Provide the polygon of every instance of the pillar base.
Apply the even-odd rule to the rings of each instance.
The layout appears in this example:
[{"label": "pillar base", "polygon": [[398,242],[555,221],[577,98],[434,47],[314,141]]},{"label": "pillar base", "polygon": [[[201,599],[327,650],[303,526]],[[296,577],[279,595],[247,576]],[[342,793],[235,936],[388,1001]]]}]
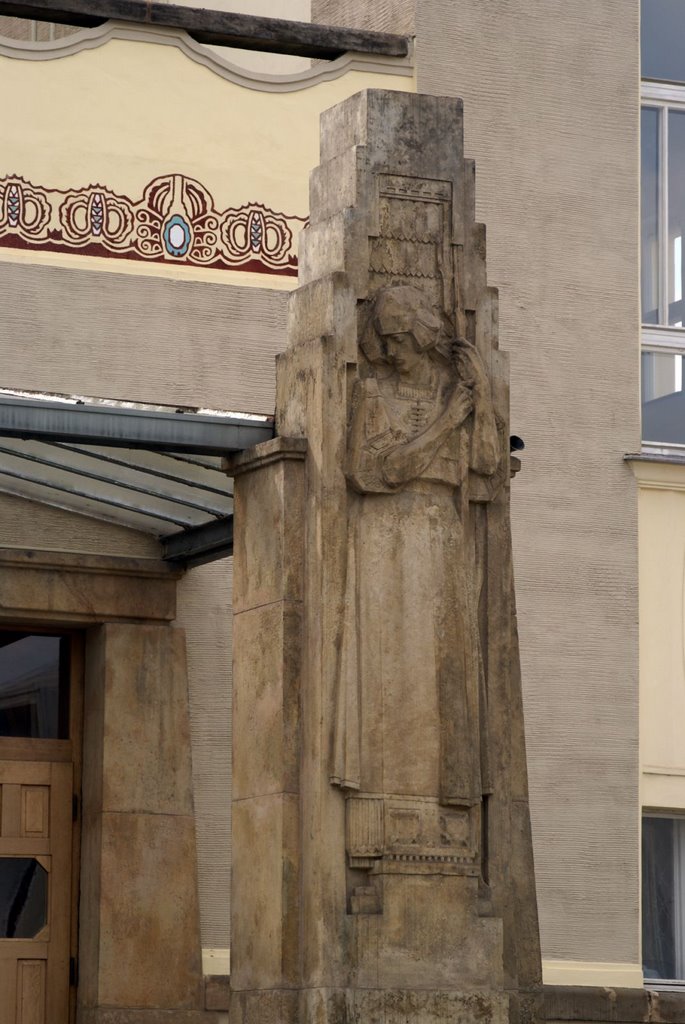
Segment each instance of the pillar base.
[{"label": "pillar base", "polygon": [[507,1024],[509,1013],[509,997],[504,993],[481,992],[463,992],[451,990],[426,991],[417,989],[396,990],[386,989],[310,989],[301,991],[279,990],[256,992],[232,992],[230,1024],[477,1024]]}]

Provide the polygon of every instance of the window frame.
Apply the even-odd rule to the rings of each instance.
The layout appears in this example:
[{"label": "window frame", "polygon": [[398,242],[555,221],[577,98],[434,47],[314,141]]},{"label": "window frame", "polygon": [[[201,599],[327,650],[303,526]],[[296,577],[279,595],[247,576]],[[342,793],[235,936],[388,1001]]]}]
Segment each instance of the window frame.
[{"label": "window frame", "polygon": [[[682,822],[683,828],[677,840],[677,857],[674,852],[674,888],[679,885],[682,895],[682,912],[679,916],[674,936],[675,956],[683,965],[683,978],[644,978],[644,987],[653,991],[663,990],[668,991],[685,991],[685,810],[641,808],[640,833],[642,838],[643,823],[645,818],[667,819]],[[644,954],[642,950],[643,935],[641,926],[641,960],[644,971]],[[641,869],[641,892],[640,897],[642,906],[644,878]]]},{"label": "window frame", "polygon": [[[646,107],[659,110],[659,209],[658,286],[659,298],[658,305],[659,319],[668,310],[669,268],[668,193],[668,110],[673,109],[685,114],[685,85],[642,78],[640,92],[640,111]],[[685,356],[685,327],[675,327],[664,323],[654,324],[643,323],[641,310],[641,324],[640,353],[672,354]],[[643,453],[658,455],[676,454],[685,459],[685,444],[677,442],[653,441],[645,438],[641,431],[641,445]],[[642,381],[639,388],[642,408]]]}]

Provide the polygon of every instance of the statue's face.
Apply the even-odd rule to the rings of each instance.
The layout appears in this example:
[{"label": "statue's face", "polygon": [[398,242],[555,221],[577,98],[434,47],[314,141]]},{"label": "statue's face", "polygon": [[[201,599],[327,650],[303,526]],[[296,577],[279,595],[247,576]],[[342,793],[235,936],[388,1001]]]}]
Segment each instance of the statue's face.
[{"label": "statue's face", "polygon": [[383,336],[387,354],[388,361],[397,371],[402,376],[411,376],[414,370],[418,368],[422,361],[422,354],[415,341],[413,334],[406,332],[405,333],[389,334]]}]

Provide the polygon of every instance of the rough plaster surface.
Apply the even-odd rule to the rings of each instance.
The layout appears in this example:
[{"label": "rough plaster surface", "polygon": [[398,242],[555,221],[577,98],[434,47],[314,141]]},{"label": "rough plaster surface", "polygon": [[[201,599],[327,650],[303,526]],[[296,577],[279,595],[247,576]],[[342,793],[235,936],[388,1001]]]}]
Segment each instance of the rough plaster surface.
[{"label": "rough plaster surface", "polygon": [[0,299],[4,312],[4,340],[0,342],[3,387],[155,403],[262,413],[273,413],[275,381],[274,356],[284,348],[286,294],[280,291],[82,270],[4,263],[0,265]]},{"label": "rough plaster surface", "polygon": [[0,494],[0,546],[78,552],[94,554],[159,558],[161,553],[160,545],[153,536],[57,508],[44,505],[11,494]]},{"label": "rough plaster surface", "polygon": [[185,628],[188,667],[196,828],[198,847],[198,877],[202,942],[203,948],[226,948],[230,945],[229,918],[231,819],[231,757],[230,740],[231,718],[231,673],[232,625],[231,604],[232,558],[194,568],[179,581],[177,592],[178,608],[177,624]]},{"label": "rough plaster surface", "polygon": [[366,0],[311,0],[311,20],[315,23],[402,34],[413,34],[414,30],[416,0],[374,0],[373,5]]},{"label": "rough plaster surface", "polygon": [[500,289],[500,345],[511,353],[512,430],[525,438],[524,469],[513,486],[514,539],[537,879],[544,958],[638,962],[637,591],[636,485],[621,456],[639,448],[638,369],[638,0],[551,0],[543,6],[533,0],[462,0],[458,11],[446,0],[422,0],[417,15],[418,91],[461,96],[465,100],[466,154],[476,159],[478,213],[488,226],[488,279]]}]

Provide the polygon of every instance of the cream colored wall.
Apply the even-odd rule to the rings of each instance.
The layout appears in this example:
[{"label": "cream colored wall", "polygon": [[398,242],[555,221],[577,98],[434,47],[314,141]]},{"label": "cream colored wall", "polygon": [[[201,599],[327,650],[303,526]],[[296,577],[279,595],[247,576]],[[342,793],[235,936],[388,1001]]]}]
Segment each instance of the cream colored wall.
[{"label": "cream colored wall", "polygon": [[[297,21],[307,22],[311,20],[311,0],[212,0],[211,8],[218,10]],[[308,59],[279,54],[271,54],[235,49],[228,50],[216,47],[215,51],[229,56],[243,67],[271,74],[286,74],[308,68],[312,62]],[[172,0],[177,4],[187,6],[197,6],[196,0]]]},{"label": "cream colored wall", "polygon": [[464,97],[467,153],[477,164],[477,208],[488,229],[488,276],[500,290],[500,345],[511,354],[512,430],[524,438],[523,470],[513,483],[514,545],[540,922],[547,979],[575,984],[641,985],[639,895],[637,494],[634,480],[622,457],[639,449],[638,208],[639,9],[637,0],[490,0],[462,0],[457,9],[449,0],[423,0],[416,8],[418,90]]},{"label": "cream colored wall", "polygon": [[[0,57],[0,78],[4,94],[21,97],[21,102],[5,105],[0,175],[17,174],[36,184],[64,190],[99,184],[137,200],[150,180],[169,173],[181,173],[199,181],[210,191],[219,210],[255,201],[288,215],[306,217],[308,209],[308,174],[318,161],[318,120],[321,111],[363,88],[413,89],[412,77],[352,70],[338,78],[294,91],[276,92],[242,87],[188,58],[178,47],[161,43],[114,39],[101,46],[49,61]],[[1,248],[0,261],[34,262],[173,277],[265,285],[268,277],[275,287],[294,287],[295,278],[185,267],[171,262],[161,265],[138,260],[134,262],[69,254],[46,254]]]},{"label": "cream colored wall", "polygon": [[685,719],[685,466],[650,462],[633,462],[632,467],[639,483],[640,594],[640,730],[641,792],[643,806],[650,809],[685,810],[685,740],[682,724]]}]

